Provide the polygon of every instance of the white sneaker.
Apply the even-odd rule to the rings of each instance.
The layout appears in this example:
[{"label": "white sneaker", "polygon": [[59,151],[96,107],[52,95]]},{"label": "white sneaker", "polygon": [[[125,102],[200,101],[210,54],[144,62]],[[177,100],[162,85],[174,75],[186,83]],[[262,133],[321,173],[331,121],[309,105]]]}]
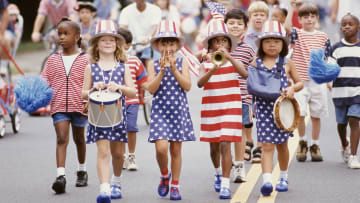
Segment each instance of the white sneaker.
[{"label": "white sneaker", "polygon": [[6,66],[0,66],[0,76],[5,77],[7,74],[8,73],[7,68]]},{"label": "white sneaker", "polygon": [[128,160],[128,164],[127,169],[131,171],[136,171],[138,168],[136,162],[136,160],[135,155],[129,155]]},{"label": "white sneaker", "polygon": [[233,166],[233,181],[234,183],[238,183],[245,182],[246,180],[246,173],[245,166],[244,164],[240,164],[236,166]]},{"label": "white sneaker", "polygon": [[347,147],[344,149],[342,146],[340,152],[343,159],[345,163],[348,163],[349,158],[350,154],[350,142]]},{"label": "white sneaker", "polygon": [[123,169],[127,169],[128,165],[128,157],[124,154],[123,168]]},{"label": "white sneaker", "polygon": [[354,169],[360,169],[360,165],[359,160],[358,160],[356,155],[350,155],[348,162],[348,164],[349,168]]}]

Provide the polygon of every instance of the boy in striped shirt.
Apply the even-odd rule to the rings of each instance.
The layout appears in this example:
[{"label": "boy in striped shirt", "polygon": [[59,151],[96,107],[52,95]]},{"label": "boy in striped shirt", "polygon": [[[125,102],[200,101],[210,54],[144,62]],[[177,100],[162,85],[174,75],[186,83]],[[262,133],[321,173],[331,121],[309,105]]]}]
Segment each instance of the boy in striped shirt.
[{"label": "boy in striped shirt", "polygon": [[[359,141],[360,101],[360,43],[358,37],[357,37],[359,25],[359,19],[351,14],[346,14],[341,21],[341,31],[344,35],[344,39],[337,43],[332,47],[331,54],[328,60],[331,63],[337,63],[341,68],[340,74],[333,84],[332,96],[335,108],[337,127],[342,146],[342,155],[345,163],[348,163],[349,168],[355,169],[360,167],[359,159],[356,157]],[[350,144],[346,137],[346,130],[348,122],[350,126]]]},{"label": "boy in striped shirt", "polygon": [[300,109],[300,121],[298,129],[300,138],[298,151],[296,157],[298,161],[303,162],[306,160],[306,155],[308,150],[307,141],[305,134],[305,118],[307,111],[307,107],[309,104],[312,127],[312,137],[310,147],[311,161],[323,161],[319,146],[320,126],[320,118],[328,114],[326,85],[331,89],[331,84],[322,84],[318,85],[309,78],[308,71],[310,60],[310,51],[317,49],[325,49],[325,56],[328,57],[331,47],[327,34],[317,30],[315,28],[319,18],[318,9],[314,4],[306,3],[300,7],[298,12],[299,20],[303,28],[301,29],[295,28],[291,28],[292,24],[291,21],[296,5],[296,0],[291,0],[291,7],[285,22],[285,28],[290,36],[290,41],[294,46],[292,58],[296,65],[296,69],[304,83],[304,88],[295,94],[295,97],[299,103]]}]

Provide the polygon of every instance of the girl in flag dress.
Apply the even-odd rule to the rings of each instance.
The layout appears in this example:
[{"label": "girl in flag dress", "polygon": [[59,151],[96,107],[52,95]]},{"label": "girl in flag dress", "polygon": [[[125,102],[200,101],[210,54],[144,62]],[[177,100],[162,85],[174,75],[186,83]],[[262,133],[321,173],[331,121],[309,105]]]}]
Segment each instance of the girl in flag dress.
[{"label": "girl in flag dress", "polygon": [[[237,42],[236,38],[229,34],[226,26],[223,20],[213,19],[208,23],[208,36],[203,42],[204,47],[207,48],[211,56],[214,52],[219,51],[224,54],[224,63],[219,66],[208,61],[200,65],[200,77],[198,81],[198,86],[203,88],[201,119],[201,128],[200,141],[210,142],[210,152],[212,161],[215,168],[215,180],[214,187],[216,192],[220,192],[219,199],[230,199],[231,195],[229,178],[232,165],[231,150],[231,142],[241,142],[242,126],[242,105],[239,81],[239,73],[243,78],[247,78],[247,72],[242,62],[235,59],[228,53],[236,48]],[[222,170],[220,166],[220,156],[221,162]]]},{"label": "girl in flag dress", "polygon": [[[151,63],[148,69],[148,90],[153,96],[151,115],[150,131],[149,142],[155,143],[156,151],[156,156],[161,174],[161,180],[158,189],[158,194],[162,197],[166,197],[169,192],[169,181],[171,177],[170,200],[180,200],[181,196],[179,192],[179,181],[181,166],[181,152],[182,142],[195,140],[192,121],[190,115],[186,92],[190,90],[191,84],[189,69],[188,64],[181,58],[176,58],[174,54],[183,46],[184,41],[179,35],[174,21],[162,20],[159,26],[158,32],[151,41],[152,47],[159,51],[162,55],[161,59]],[[171,167],[171,174],[168,168],[168,151],[170,145]]]}]

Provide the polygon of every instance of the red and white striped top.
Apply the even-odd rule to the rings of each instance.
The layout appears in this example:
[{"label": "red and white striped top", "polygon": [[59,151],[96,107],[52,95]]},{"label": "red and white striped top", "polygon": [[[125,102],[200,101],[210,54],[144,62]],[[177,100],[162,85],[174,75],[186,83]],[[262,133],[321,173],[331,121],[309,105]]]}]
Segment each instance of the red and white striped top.
[{"label": "red and white striped top", "polygon": [[41,75],[47,81],[49,85],[54,91],[53,97],[51,101],[51,114],[59,112],[78,112],[83,114],[83,100],[81,94],[83,85],[84,73],[85,69],[89,62],[88,57],[85,53],[80,53],[76,58],[70,70],[69,75],[66,75],[65,68],[62,59],[61,55],[58,53],[53,53],[48,59],[45,67]]},{"label": "red and white striped top", "polygon": [[296,66],[296,69],[299,74],[300,78],[304,81],[309,81],[310,79],[309,75],[308,74],[308,70],[310,62],[310,54],[312,50],[317,49],[323,49],[326,45],[327,40],[328,42],[328,37],[326,33],[317,30],[311,33],[305,31],[301,29],[294,29],[297,33],[297,39],[293,50],[293,54],[292,58]]},{"label": "red and white striped top", "polygon": [[142,84],[147,81],[148,75],[147,77],[147,73],[143,64],[136,56],[128,56],[128,62],[127,60],[126,65],[129,69],[131,74],[131,77],[134,83],[136,90],[136,97],[132,98],[130,98],[126,97],[126,105],[133,104],[139,104],[139,89]]},{"label": "red and white striped top", "polygon": [[[242,109],[241,94],[240,92],[238,74],[233,66],[230,62],[228,62],[221,67],[213,74],[205,85],[203,89],[201,119],[201,124],[200,141],[213,142],[219,142],[224,141],[237,142],[241,142],[242,122]],[[207,72],[213,67],[213,63],[204,63],[204,66]]]}]

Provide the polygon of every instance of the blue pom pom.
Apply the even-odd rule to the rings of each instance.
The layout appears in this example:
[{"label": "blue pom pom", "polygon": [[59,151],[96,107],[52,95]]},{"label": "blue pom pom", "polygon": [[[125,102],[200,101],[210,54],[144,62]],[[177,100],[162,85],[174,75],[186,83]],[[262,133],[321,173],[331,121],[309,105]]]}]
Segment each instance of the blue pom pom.
[{"label": "blue pom pom", "polygon": [[325,54],[323,49],[316,49],[318,50],[313,50],[310,55],[310,63],[308,71],[310,78],[319,84],[330,82],[335,80],[338,76],[340,72],[340,68],[338,65],[326,63],[324,59]]},{"label": "blue pom pom", "polygon": [[29,113],[33,113],[39,108],[47,106],[52,99],[53,91],[49,86],[45,79],[41,78],[39,75],[35,76],[25,75],[18,80],[15,86],[14,91],[16,98],[17,103],[20,108]]}]

